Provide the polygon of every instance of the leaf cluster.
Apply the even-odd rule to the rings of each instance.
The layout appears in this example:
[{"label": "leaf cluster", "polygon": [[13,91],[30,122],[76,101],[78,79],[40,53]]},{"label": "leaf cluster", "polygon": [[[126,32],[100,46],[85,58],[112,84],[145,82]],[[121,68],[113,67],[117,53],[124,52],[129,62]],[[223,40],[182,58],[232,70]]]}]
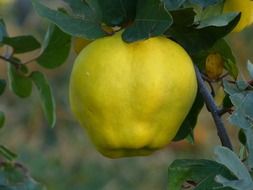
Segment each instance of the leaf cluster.
[{"label": "leaf cluster", "polygon": [[[106,1],[98,0],[88,0],[84,1],[74,0],[63,0],[68,5],[66,9],[61,8],[57,10],[50,9],[37,0],[33,0],[34,7],[38,14],[54,23],[65,32],[72,36],[76,36],[91,40],[103,37],[112,34],[104,28],[110,27],[120,29],[124,29],[122,36],[123,40],[129,43],[134,41],[143,40],[154,36],[165,35],[181,44],[188,52],[193,54],[201,50],[210,48],[216,41],[229,33],[236,25],[240,18],[240,14],[234,13],[224,14],[220,11],[223,5],[223,0],[211,0],[207,1],[201,0],[150,0],[120,0],[110,0]],[[209,7],[216,7],[211,9]]]},{"label": "leaf cluster", "polygon": [[[0,39],[1,47],[4,51],[3,55],[0,55],[0,59],[2,59],[8,66],[8,79],[0,78],[0,96],[5,92],[6,86],[9,86],[11,91],[19,97],[22,98],[26,98],[30,96],[32,92],[33,85],[36,87],[39,94],[43,110],[50,126],[54,126],[56,121],[55,110],[55,104],[51,88],[46,77],[41,71],[31,70],[29,66],[34,62],[45,68],[49,69],[53,69],[59,67],[64,63],[68,56],[70,50],[71,44],[71,37],[67,34],[61,31],[57,26],[53,25],[49,25],[48,29],[43,42],[41,43],[35,38],[31,35],[10,37],[7,32],[5,24],[3,20],[0,20]],[[32,52],[37,50],[38,54],[34,59],[30,60],[21,60],[17,57],[21,54]],[[3,126],[5,120],[4,113],[0,111],[0,126]]]}]

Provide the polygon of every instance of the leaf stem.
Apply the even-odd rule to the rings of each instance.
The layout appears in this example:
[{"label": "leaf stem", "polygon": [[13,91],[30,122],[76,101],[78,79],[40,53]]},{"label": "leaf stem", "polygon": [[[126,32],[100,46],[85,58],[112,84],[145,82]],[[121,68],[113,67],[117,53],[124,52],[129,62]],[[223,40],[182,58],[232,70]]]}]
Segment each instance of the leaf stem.
[{"label": "leaf stem", "polygon": [[233,148],[226,130],[224,125],[220,116],[219,110],[216,105],[215,106],[214,100],[207,88],[200,72],[197,66],[195,64],[194,66],[196,75],[200,92],[210,113],[211,113],[215,123],[217,130],[218,135],[220,139],[222,145],[232,150]]}]

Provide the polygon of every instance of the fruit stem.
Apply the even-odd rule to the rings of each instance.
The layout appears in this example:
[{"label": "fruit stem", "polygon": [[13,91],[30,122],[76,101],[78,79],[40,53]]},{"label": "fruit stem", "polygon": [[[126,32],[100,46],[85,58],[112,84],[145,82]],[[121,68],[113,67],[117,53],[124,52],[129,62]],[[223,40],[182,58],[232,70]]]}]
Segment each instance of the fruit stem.
[{"label": "fruit stem", "polygon": [[217,133],[220,139],[222,146],[224,146],[232,150],[233,149],[230,140],[223,122],[220,116],[219,110],[215,103],[213,98],[207,88],[200,72],[197,66],[195,64],[194,66],[196,75],[198,83],[199,90],[205,102],[207,108],[212,115],[214,121],[217,129]]}]

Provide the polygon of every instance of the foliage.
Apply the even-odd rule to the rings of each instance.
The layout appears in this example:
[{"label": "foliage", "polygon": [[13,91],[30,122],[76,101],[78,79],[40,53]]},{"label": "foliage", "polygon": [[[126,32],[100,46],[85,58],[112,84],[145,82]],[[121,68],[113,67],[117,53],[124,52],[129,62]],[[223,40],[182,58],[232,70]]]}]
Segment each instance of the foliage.
[{"label": "foliage", "polygon": [[[119,30],[123,30],[122,38],[125,42],[130,43],[156,36],[163,35],[175,41],[184,47],[200,70],[203,78],[208,83],[213,97],[215,93],[212,84],[216,83],[224,88],[226,94],[223,98],[223,105],[217,107],[220,118],[225,113],[229,113],[229,122],[238,128],[241,147],[239,158],[234,151],[224,147],[217,147],[214,152],[217,157],[213,160],[200,159],[196,160],[187,159],[176,160],[169,166],[168,183],[169,189],[176,190],[190,185],[195,190],[208,189],[250,189],[253,185],[252,177],[253,159],[253,65],[249,60],[247,64],[249,77],[242,77],[237,68],[237,62],[229,44],[224,39],[237,25],[241,16],[240,12],[222,13],[224,0],[110,0],[106,1],[100,0],[64,0],[66,7],[54,10],[46,6],[43,1],[31,0],[34,8],[39,15],[47,19],[50,23],[42,44],[32,35],[9,36],[7,28],[9,24],[5,24],[4,19],[0,18],[0,48],[5,51],[0,57],[8,66],[8,78],[0,77],[0,95],[5,93],[7,85],[19,98],[29,98],[33,92],[33,85],[37,88],[42,107],[49,126],[54,127],[56,122],[55,102],[51,88],[45,74],[32,66],[34,63],[46,69],[54,69],[59,67],[67,60],[71,46],[71,37],[81,37],[92,41],[110,35]],[[45,188],[35,181],[31,177],[16,160],[16,155],[1,145],[0,150],[1,159],[0,166],[0,189],[12,190],[19,189],[40,190]],[[174,140],[187,139],[194,143],[194,128],[197,122],[199,114],[204,105],[205,100],[199,92],[190,112],[183,122]],[[205,67],[206,59],[211,53],[218,53],[224,59],[224,70],[222,75],[216,79],[210,79],[206,73]],[[18,56],[27,53],[34,53],[38,54],[33,60],[23,60]],[[0,128],[4,126],[5,120],[10,119],[5,117],[4,112],[0,111]]]}]

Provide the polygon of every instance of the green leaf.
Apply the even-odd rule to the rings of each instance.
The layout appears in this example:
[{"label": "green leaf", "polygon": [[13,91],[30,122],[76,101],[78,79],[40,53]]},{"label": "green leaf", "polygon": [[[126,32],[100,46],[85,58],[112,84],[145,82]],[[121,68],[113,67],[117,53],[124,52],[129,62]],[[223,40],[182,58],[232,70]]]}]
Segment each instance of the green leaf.
[{"label": "green leaf", "polygon": [[198,116],[204,105],[204,103],[203,99],[201,95],[198,90],[198,92],[194,102],[187,116],[183,122],[179,130],[173,140],[173,141],[177,141],[181,140],[185,138],[190,134],[194,135],[193,134],[194,127],[195,127],[197,122]]},{"label": "green leaf", "polygon": [[235,84],[236,84],[237,88],[241,91],[245,91],[248,87],[249,86],[248,82],[247,82],[244,80],[237,80]]},{"label": "green leaf", "polygon": [[186,0],[161,0],[164,2],[165,6],[165,8],[169,11],[176,10],[180,8]]},{"label": "green leaf", "polygon": [[239,72],[237,67],[236,64],[229,59],[227,59],[224,64],[224,67],[234,79],[236,79],[238,75]]},{"label": "green leaf", "polygon": [[233,105],[228,94],[226,94],[223,100],[223,108],[229,108],[233,107]]},{"label": "green leaf", "polygon": [[28,35],[28,36],[9,37],[4,37],[2,42],[5,44],[10,46],[13,47],[14,51],[14,53],[18,54],[19,53],[24,53],[32,51],[37,49],[41,47],[40,43],[32,36]]},{"label": "green leaf", "polygon": [[[204,51],[211,49],[217,41],[227,35],[237,24],[240,18],[240,15],[233,14],[231,17],[222,17],[219,19],[224,19],[223,25],[221,24],[216,24],[216,26],[213,22],[215,21],[205,21],[205,20],[200,22],[199,25],[203,27],[200,28],[196,27],[195,24],[182,25],[180,21],[180,19],[176,19],[173,17],[174,21],[173,25],[170,27],[166,33],[166,35],[172,38],[185,48],[187,52],[193,56],[198,54]],[[183,11],[182,14],[184,17],[190,19],[187,17],[193,17],[193,13]],[[183,17],[178,14],[174,16],[181,17]]]},{"label": "green leaf", "polygon": [[225,92],[226,92],[230,95],[232,95],[236,93],[240,93],[241,92],[237,87],[236,85],[232,83],[227,81],[228,80],[223,80],[223,84]]},{"label": "green leaf", "polygon": [[[245,135],[246,137],[246,145],[248,153],[247,163],[249,168],[253,168],[253,112],[252,108],[253,102],[253,92],[252,90],[248,90],[248,83],[244,81],[236,81],[236,83],[228,83],[228,82],[224,80],[223,82],[225,91],[230,95],[230,99],[232,104],[234,105],[235,109],[233,113],[229,118],[229,122],[241,129]],[[242,136],[243,135],[239,136],[241,141],[242,141]],[[245,138],[243,141],[245,145]]]},{"label": "green leaf", "polygon": [[202,20],[203,20],[217,16],[221,15],[223,8],[223,4],[222,0],[219,0],[219,2],[215,2],[214,4],[210,4],[206,7],[205,7],[198,5],[200,4],[192,6],[196,9],[194,9],[197,15],[196,14],[195,21],[200,22]]},{"label": "green leaf", "polygon": [[170,12],[172,16],[173,20],[173,24],[181,27],[189,25],[192,25],[194,21],[194,17],[196,16],[196,13],[195,13],[193,8],[183,8],[185,9],[181,9],[173,11]]},{"label": "green leaf", "polygon": [[212,52],[219,52],[222,56],[223,58],[231,60],[234,63],[232,64],[236,64],[236,60],[231,48],[228,43],[227,43],[225,39],[221,39],[217,41],[211,49]]},{"label": "green leaf", "polygon": [[169,166],[168,173],[168,189],[171,190],[181,190],[183,185],[184,184],[188,182],[186,181],[196,184],[195,188],[193,189],[198,190],[213,189],[217,188],[222,189],[220,184],[216,183],[214,179],[217,174],[221,174],[228,177],[230,179],[235,179],[233,175],[231,175],[231,174],[227,168],[220,164],[214,161],[201,159],[199,160],[194,160],[188,159],[186,160],[176,160]]},{"label": "green leaf", "polygon": [[216,157],[217,155],[216,161],[225,166],[238,178],[238,180],[234,180],[228,179],[226,177],[221,174],[217,175],[216,180],[218,182],[224,185],[225,186],[233,188],[237,190],[243,190],[241,189],[248,190],[252,190],[253,184],[253,182],[249,172],[234,152],[229,149],[225,147],[217,147],[215,150]]},{"label": "green leaf", "polygon": [[[97,0],[97,1],[99,4],[102,14],[102,21],[106,24],[110,26],[121,26],[130,22],[134,20],[136,12],[137,0],[105,0]],[[91,0],[93,1],[95,0]]]},{"label": "green leaf", "polygon": [[216,158],[215,160],[219,163],[224,165],[225,166],[239,179],[247,180],[252,181],[251,177],[247,169],[240,160],[234,152],[229,149],[225,147],[218,146],[217,148],[216,146],[214,153],[215,151]]},{"label": "green leaf", "polygon": [[0,113],[0,128],[2,128],[5,122],[5,116],[3,112],[1,110]]},{"label": "green leaf", "polygon": [[233,115],[229,117],[229,122],[230,122],[238,127],[238,126],[244,129],[246,129],[251,126],[253,125],[241,114],[233,113]]},{"label": "green leaf", "polygon": [[248,152],[248,157],[246,161],[249,168],[253,169],[253,128],[248,128],[250,129],[243,130],[245,135],[246,135],[246,145]]},{"label": "green leaf", "polygon": [[169,12],[165,9],[162,2],[155,0],[141,0],[139,1],[138,1],[136,17],[134,23],[127,28],[125,30],[122,35],[123,40],[127,42],[132,42],[140,40],[143,40],[152,37],[161,35],[170,27],[173,22],[172,17]]},{"label": "green leaf", "polygon": [[99,5],[98,0],[88,0],[84,1],[76,0],[62,0],[65,2],[69,5],[72,10],[72,14],[77,15],[79,15],[79,17],[82,17],[86,19],[93,20],[98,23],[101,21],[102,15],[101,9]]},{"label": "green leaf", "polygon": [[[42,4],[37,0],[32,0],[34,8],[41,17],[45,17],[46,18],[55,24],[63,31],[71,35],[72,36],[78,36],[89,40],[93,40],[107,35],[105,31],[102,30],[101,23],[88,17],[88,18],[82,15],[81,16],[77,15],[69,15],[61,11],[57,11],[50,9]],[[83,6],[87,6],[84,2]]]},{"label": "green leaf", "polygon": [[54,127],[56,121],[55,108],[55,102],[52,94],[51,89],[46,78],[45,77],[41,72],[36,71],[30,74],[32,75],[30,76],[37,88],[39,93],[42,106],[43,110],[48,121],[51,127]]},{"label": "green leaf", "polygon": [[241,143],[244,145],[246,145],[247,142],[245,133],[244,133],[243,129],[240,129],[238,133],[238,139],[240,140],[240,144]]},{"label": "green leaf", "polygon": [[0,189],[3,190],[46,190],[46,188],[41,184],[36,181],[32,178],[30,176],[27,172],[22,165],[14,163],[14,164],[5,163],[5,164],[0,167]]},{"label": "green leaf", "polygon": [[236,109],[230,117],[229,120],[231,123],[239,127],[244,129],[251,128],[253,125],[253,111],[252,107],[253,103],[253,91],[243,91],[245,92],[237,93],[236,93],[230,96],[230,98],[232,102]]},{"label": "green leaf", "polygon": [[2,79],[0,79],[0,95],[2,95],[3,94],[6,87],[6,81]]},{"label": "green leaf", "polygon": [[6,26],[4,20],[2,19],[0,19],[0,45],[2,42],[3,38],[7,36],[8,35],[6,30]]},{"label": "green leaf", "polygon": [[190,0],[191,3],[192,1],[192,3],[201,5],[203,7],[207,7],[218,3],[222,1],[223,0]]},{"label": "green leaf", "polygon": [[18,96],[22,98],[24,98],[30,96],[32,89],[32,82],[30,78],[23,75],[19,72],[18,71],[13,65],[9,64],[8,67],[8,76],[10,83],[10,88],[13,93],[14,93]]},{"label": "green leaf", "polygon": [[221,39],[217,41],[211,49],[210,52],[218,53],[223,57],[224,61],[224,67],[234,79],[236,79],[238,75],[238,69],[236,64],[236,60],[231,48],[227,42],[223,39]]},{"label": "green leaf", "polygon": [[251,79],[253,79],[253,63],[252,62],[248,60],[247,64],[247,68],[249,72]]},{"label": "green leaf", "polygon": [[58,27],[54,25],[50,25],[44,40],[42,53],[37,59],[37,63],[46,68],[50,68],[50,69],[58,67],[64,63],[68,56],[70,51],[71,45],[71,36],[61,31]]},{"label": "green leaf", "polygon": [[226,26],[237,16],[239,15],[236,13],[227,13],[227,14],[211,17],[208,18],[200,21],[199,25],[197,27],[198,29],[205,28],[210,26],[221,27]]},{"label": "green leaf", "polygon": [[12,161],[17,158],[17,155],[5,147],[6,146],[0,145],[0,155],[1,155],[6,159],[10,161]]}]

